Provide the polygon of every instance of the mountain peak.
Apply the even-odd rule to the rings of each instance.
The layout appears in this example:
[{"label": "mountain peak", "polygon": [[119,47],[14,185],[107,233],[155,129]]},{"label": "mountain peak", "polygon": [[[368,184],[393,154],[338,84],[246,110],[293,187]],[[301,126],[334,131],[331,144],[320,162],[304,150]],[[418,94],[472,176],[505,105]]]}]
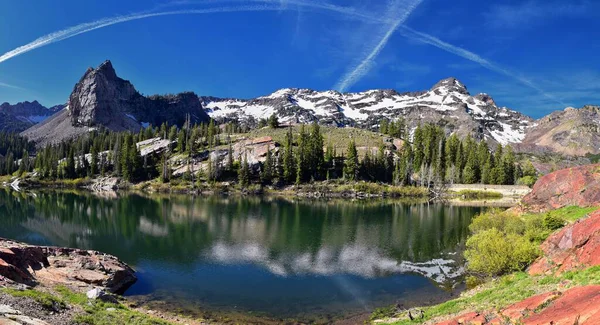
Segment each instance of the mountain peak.
[{"label": "mountain peak", "polygon": [[95,69],[95,72],[98,73],[104,74],[105,76],[113,78],[117,78],[116,72],[110,60],[106,60]]},{"label": "mountain peak", "polygon": [[445,88],[451,91],[456,91],[460,93],[467,94],[468,94],[467,87],[461,82],[457,79],[453,77],[449,77],[438,82],[430,89],[433,90],[437,90],[435,89]]}]

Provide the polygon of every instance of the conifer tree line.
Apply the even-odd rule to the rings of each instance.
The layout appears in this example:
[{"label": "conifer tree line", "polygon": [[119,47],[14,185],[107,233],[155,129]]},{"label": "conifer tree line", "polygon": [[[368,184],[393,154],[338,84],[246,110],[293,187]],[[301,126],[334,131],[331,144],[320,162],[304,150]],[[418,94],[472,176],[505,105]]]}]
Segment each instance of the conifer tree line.
[{"label": "conifer tree line", "polygon": [[[395,150],[380,142],[376,151],[369,149],[360,154],[353,139],[341,155],[330,142],[325,147],[318,123],[313,123],[308,130],[304,124],[296,135],[289,127],[285,139],[277,157],[268,151],[265,162],[256,174],[248,167],[246,158],[242,159],[239,180],[243,186],[252,182],[287,184],[299,184],[328,179],[344,179],[350,181],[362,180],[400,185],[414,185],[427,186],[437,183],[451,183],[511,185],[524,176],[521,168],[515,161],[515,155],[511,147],[498,145],[493,152],[485,141],[477,141],[469,136],[463,139],[454,134],[447,138],[443,129],[432,124],[420,125],[415,129],[412,141],[405,141],[403,147]],[[401,122],[390,122],[387,126],[393,125],[392,131],[408,136],[405,125]],[[527,172],[536,174],[535,170]]]},{"label": "conifer tree line", "polygon": [[[208,123],[192,125],[188,122],[181,128],[164,124],[159,127],[148,127],[136,133],[124,132],[94,131],[83,137],[44,147],[35,152],[34,145],[18,135],[0,133],[0,174],[4,175],[35,170],[42,179],[70,179],[111,175],[123,177],[127,181],[136,182],[158,178],[167,183],[172,177],[169,155],[165,153],[142,157],[136,143],[153,138],[167,139],[173,142],[169,151],[188,164],[202,152],[220,146],[228,146],[226,158],[219,155],[209,155],[207,168],[203,170],[188,170],[183,177],[194,182],[194,175],[199,174],[197,180],[218,181],[236,179],[243,187],[252,183],[273,184],[301,184],[315,181],[339,179],[350,181],[365,181],[387,183],[403,186],[408,185],[428,186],[435,183],[498,184],[514,184],[523,176],[535,176],[535,170],[530,163],[525,165],[525,173],[515,161],[515,155],[511,147],[499,145],[490,149],[485,141],[477,141],[469,136],[463,139],[454,134],[447,137],[442,127],[431,124],[419,125],[413,130],[411,141],[405,141],[400,149],[382,143],[372,145],[378,148],[358,148],[352,139],[346,148],[337,148],[323,137],[319,124],[301,125],[297,131],[289,126],[280,148],[269,148],[262,164],[250,166],[247,155],[234,157],[230,135],[235,132],[246,132],[234,122],[219,126],[212,120]],[[395,137],[409,139],[408,127],[403,120],[393,121],[383,120],[380,124],[380,132]],[[277,117],[271,116],[266,123],[269,127],[279,128]]]},{"label": "conifer tree line", "polygon": [[[370,148],[359,154],[355,143],[352,139],[343,154],[338,154],[337,149],[330,144],[323,149],[324,142],[318,124],[314,123],[308,132],[303,124],[298,134],[294,135],[290,127],[276,162],[269,152],[261,174],[256,176],[263,182],[271,182],[275,179],[286,184],[299,184],[317,180],[342,178],[351,181],[362,180],[374,182],[391,183],[398,185],[413,185],[428,186],[434,183],[496,184],[511,185],[524,176],[520,166],[515,161],[515,155],[511,147],[498,145],[493,152],[485,141],[477,141],[469,136],[463,139],[454,134],[447,138],[443,129],[432,124],[420,125],[415,129],[412,141],[405,141],[403,147],[396,151],[381,143],[375,152]],[[386,132],[392,125],[392,134],[408,136],[405,125],[401,122],[381,123]],[[247,180],[249,176],[245,175],[243,179]],[[279,175],[273,171],[280,171]]]},{"label": "conifer tree line", "polygon": [[21,167],[18,161],[23,159],[24,161],[23,166],[29,166],[29,156],[34,153],[35,148],[34,144],[25,138],[13,133],[0,132],[0,175],[9,175],[14,173],[20,169]]},{"label": "conifer tree line", "polygon": [[[0,158],[0,175],[10,175],[18,171],[30,171],[36,170],[41,178],[48,179],[71,179],[96,176],[103,176],[108,174],[120,176],[129,181],[136,182],[155,178],[165,172],[165,155],[150,155],[142,157],[136,143],[149,139],[158,137],[172,141],[171,150],[189,158],[201,151],[221,144],[221,130],[212,120],[208,123],[204,123],[192,126],[188,123],[181,128],[164,124],[159,127],[150,127],[141,129],[138,133],[122,132],[114,132],[106,130],[91,132],[85,136],[40,148],[35,153],[35,145],[24,138],[13,134],[0,133],[0,153],[6,152]],[[232,132],[241,130],[233,124],[227,124],[222,128]]]}]

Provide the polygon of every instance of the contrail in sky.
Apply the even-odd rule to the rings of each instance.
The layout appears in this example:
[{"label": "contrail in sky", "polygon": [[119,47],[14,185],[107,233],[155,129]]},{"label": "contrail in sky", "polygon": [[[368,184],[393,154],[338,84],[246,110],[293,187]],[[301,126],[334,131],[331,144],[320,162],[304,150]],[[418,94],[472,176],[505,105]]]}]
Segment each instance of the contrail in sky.
[{"label": "contrail in sky", "polygon": [[487,69],[512,78],[529,87],[537,91],[546,97],[564,106],[568,106],[566,104],[552,95],[546,92],[535,84],[530,80],[519,74],[498,65],[472,52],[445,42],[433,36],[415,30],[404,25],[400,29],[401,34],[408,38],[432,45],[436,47],[464,58],[479,64]]},{"label": "contrail in sky", "polygon": [[[403,36],[431,45],[477,63],[490,70],[510,77],[539,92],[546,97],[564,106],[565,104],[539,87],[530,80],[507,69],[501,67],[474,53],[443,41],[431,35],[414,30],[402,24],[414,9],[423,0],[417,0],[396,20],[371,16],[352,7],[346,7],[325,3],[319,3],[303,0],[285,0],[286,6],[282,8],[280,0],[208,0],[201,3],[231,3],[235,2],[252,3],[260,3],[265,5],[235,6],[200,9],[191,9],[156,12],[143,12],[103,19],[81,24],[43,36],[29,43],[7,52],[0,56],[0,63],[38,48],[98,29],[120,23],[147,18],[161,16],[191,14],[203,14],[250,11],[279,11],[291,5],[340,13],[346,16],[370,22],[389,24],[390,28],[380,41],[360,64],[344,76],[336,88],[343,90],[367,73],[371,63],[387,43],[395,30],[399,30]],[[171,5],[184,5],[190,3],[199,3],[195,1],[185,1],[173,2]],[[15,88],[15,86],[0,83],[0,86]]]},{"label": "contrail in sky", "polygon": [[339,92],[344,92],[349,87],[366,75],[369,71],[374,60],[385,46],[389,40],[389,39],[399,26],[409,17],[412,12],[423,0],[416,0],[407,8],[404,11],[391,25],[380,41],[363,60],[344,75],[338,82],[335,87]]},{"label": "contrail in sky", "polygon": [[13,85],[1,82],[0,83],[0,87],[13,88],[11,89],[25,90],[25,89],[18,86]]},{"label": "contrail in sky", "polygon": [[152,17],[172,15],[191,14],[203,14],[248,11],[274,11],[281,10],[281,7],[258,6],[255,5],[251,6],[225,7],[202,9],[194,9],[157,12],[152,13],[146,12],[101,19],[96,21],[81,24],[43,36],[29,43],[7,52],[0,57],[0,63],[30,51],[49,44],[57,42],[85,33],[98,29],[120,23]]}]

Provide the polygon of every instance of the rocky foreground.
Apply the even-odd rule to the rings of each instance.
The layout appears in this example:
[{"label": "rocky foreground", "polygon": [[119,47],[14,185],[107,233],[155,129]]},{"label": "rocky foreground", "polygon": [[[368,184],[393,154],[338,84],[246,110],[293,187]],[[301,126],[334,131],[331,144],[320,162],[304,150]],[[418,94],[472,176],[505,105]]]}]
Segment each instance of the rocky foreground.
[{"label": "rocky foreground", "polygon": [[[587,325],[600,324],[600,285],[589,285],[560,290],[555,290],[539,294],[509,306],[499,311],[491,310],[470,312],[448,320],[436,323],[438,325],[447,325],[518,324],[531,325],[552,324]],[[559,275],[569,271],[579,271],[594,266],[600,265],[600,210],[588,217],[553,234],[542,245],[543,257],[530,266],[528,273],[532,275]]]},{"label": "rocky foreground", "polygon": [[133,270],[114,256],[95,251],[56,247],[50,247],[29,245],[5,239],[0,239],[0,284],[7,285],[19,284],[34,287],[38,285],[52,285],[61,284],[83,289],[87,288],[100,287],[116,294],[124,293],[137,279]]},{"label": "rocky foreground", "polygon": [[115,257],[95,251],[56,247],[34,246],[0,238],[0,324],[31,324],[35,325],[52,324],[70,324],[75,311],[60,300],[51,298],[46,292],[58,288],[67,288],[75,293],[85,293],[90,300],[99,300],[116,304],[117,299],[113,294],[119,294],[125,292],[137,279],[133,270],[127,265]]},{"label": "rocky foreground", "polygon": [[[569,287],[566,282],[557,289],[537,294],[500,310],[480,310],[467,312],[451,319],[436,323],[440,325],[479,324],[523,324],[527,325],[542,324],[571,324],[585,325],[600,324],[600,285],[592,285]],[[600,265],[600,210],[599,210],[549,236],[541,245],[542,256],[528,268],[528,274],[533,276],[559,277],[567,272],[576,273]],[[544,212],[568,206],[590,207],[600,205],[600,164],[576,167],[557,171],[544,176],[538,180],[531,193],[524,197],[517,212]]]}]

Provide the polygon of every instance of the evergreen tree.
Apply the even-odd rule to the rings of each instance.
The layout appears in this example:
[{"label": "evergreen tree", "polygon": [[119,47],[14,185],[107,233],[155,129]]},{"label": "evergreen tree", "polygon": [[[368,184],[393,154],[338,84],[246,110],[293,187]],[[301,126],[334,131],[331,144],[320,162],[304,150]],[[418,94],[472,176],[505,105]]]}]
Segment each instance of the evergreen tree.
[{"label": "evergreen tree", "polygon": [[91,162],[89,176],[92,177],[96,174],[98,173],[98,155],[99,155],[98,151],[97,146],[93,145],[92,147],[91,154]]},{"label": "evergreen tree", "polygon": [[423,131],[421,125],[418,125],[414,132],[413,139],[413,169],[418,172],[420,169],[424,161],[424,151],[423,142],[424,140],[423,135]]},{"label": "evergreen tree", "polygon": [[261,172],[261,181],[266,184],[270,184],[272,182],[273,178],[273,172],[274,168],[273,164],[273,160],[270,148],[268,148],[264,164],[263,163],[263,168]]},{"label": "evergreen tree", "polygon": [[239,173],[238,178],[239,176],[239,181],[240,185],[244,188],[248,186],[250,182],[250,169],[247,158],[247,154],[245,152],[244,156]]},{"label": "evergreen tree", "polygon": [[309,142],[308,159],[308,165],[310,172],[310,177],[315,180],[319,180],[322,179],[324,164],[324,153],[323,149],[324,145],[324,141],[320,131],[320,125],[315,121],[312,125]]},{"label": "evergreen tree", "polygon": [[359,163],[358,158],[358,154],[354,140],[350,141],[346,154],[346,158],[344,164],[344,171],[343,169],[345,179],[353,181],[358,179]]},{"label": "evergreen tree", "polygon": [[276,114],[274,112],[269,118],[268,123],[270,128],[275,129],[277,129],[279,126],[279,121]]},{"label": "evergreen tree", "polygon": [[302,125],[300,131],[298,142],[298,147],[296,153],[296,184],[300,184],[308,180],[307,179],[311,169],[309,165],[308,157],[309,149],[309,136],[305,130],[304,125]]},{"label": "evergreen tree", "polygon": [[283,175],[286,182],[291,183],[295,181],[296,175],[296,166],[295,159],[293,151],[293,136],[291,128],[288,128],[288,131],[286,135],[284,150],[283,165]]}]

